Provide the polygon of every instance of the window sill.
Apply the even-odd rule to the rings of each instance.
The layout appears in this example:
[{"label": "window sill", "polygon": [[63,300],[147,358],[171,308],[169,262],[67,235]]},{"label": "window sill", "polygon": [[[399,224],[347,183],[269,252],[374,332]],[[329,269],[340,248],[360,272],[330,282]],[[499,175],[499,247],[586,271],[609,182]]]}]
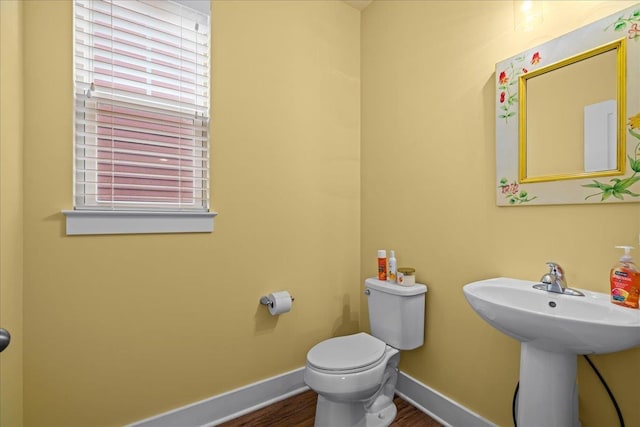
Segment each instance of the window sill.
[{"label": "window sill", "polygon": [[66,216],[66,235],[130,234],[171,233],[213,233],[215,212],[155,212],[133,211],[103,211],[65,210],[61,212]]}]

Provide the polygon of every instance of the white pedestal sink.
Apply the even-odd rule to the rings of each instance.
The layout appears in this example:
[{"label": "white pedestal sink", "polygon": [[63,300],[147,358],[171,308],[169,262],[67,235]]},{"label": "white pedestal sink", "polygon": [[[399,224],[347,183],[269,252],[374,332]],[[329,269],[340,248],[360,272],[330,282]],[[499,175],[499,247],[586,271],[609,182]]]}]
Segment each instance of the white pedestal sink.
[{"label": "white pedestal sink", "polygon": [[466,299],[478,315],[498,330],[521,342],[520,381],[517,421],[519,427],[579,427],[576,378],[577,366],[577,355],[616,352],[640,345],[640,311],[611,304],[609,295],[585,290],[581,290],[586,296],[573,296],[543,291],[532,287],[536,282],[507,278],[496,278],[466,284],[463,289]]}]

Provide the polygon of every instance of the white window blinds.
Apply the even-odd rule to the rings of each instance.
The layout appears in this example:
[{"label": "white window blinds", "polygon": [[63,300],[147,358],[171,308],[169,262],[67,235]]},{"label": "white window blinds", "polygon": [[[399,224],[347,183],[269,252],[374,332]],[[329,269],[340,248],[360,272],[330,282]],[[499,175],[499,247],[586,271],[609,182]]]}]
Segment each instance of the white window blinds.
[{"label": "white window blinds", "polygon": [[74,209],[127,210],[209,211],[209,59],[210,15],[190,8],[179,2],[163,0],[75,0],[74,14],[75,118],[75,174]]}]

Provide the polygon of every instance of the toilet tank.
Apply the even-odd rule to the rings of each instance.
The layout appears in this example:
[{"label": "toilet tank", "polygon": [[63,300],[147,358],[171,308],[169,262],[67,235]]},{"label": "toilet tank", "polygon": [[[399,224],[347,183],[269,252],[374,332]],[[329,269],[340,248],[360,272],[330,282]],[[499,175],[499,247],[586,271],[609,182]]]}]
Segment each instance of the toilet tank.
[{"label": "toilet tank", "polygon": [[368,306],[371,334],[394,348],[401,350],[408,350],[418,348],[424,344],[424,331],[425,299],[427,287],[421,284],[410,286],[403,286],[380,280],[370,278],[365,280],[365,292],[368,296]]}]

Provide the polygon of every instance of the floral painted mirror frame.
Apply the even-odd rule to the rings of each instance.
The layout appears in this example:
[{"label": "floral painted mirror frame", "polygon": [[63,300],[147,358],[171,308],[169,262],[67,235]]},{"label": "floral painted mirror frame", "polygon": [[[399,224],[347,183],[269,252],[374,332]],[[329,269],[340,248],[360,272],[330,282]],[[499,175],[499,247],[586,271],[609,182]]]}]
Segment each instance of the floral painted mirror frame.
[{"label": "floral painted mirror frame", "polygon": [[[640,202],[640,4],[598,21],[500,62],[496,66],[496,205],[501,206],[547,205],[556,204],[591,204]],[[625,142],[626,164],[621,168],[624,172],[616,176],[581,178],[529,183],[519,182],[520,146],[519,125],[519,76],[558,62],[620,39],[626,39],[626,89],[624,89],[626,105],[622,109],[625,113]]]}]

